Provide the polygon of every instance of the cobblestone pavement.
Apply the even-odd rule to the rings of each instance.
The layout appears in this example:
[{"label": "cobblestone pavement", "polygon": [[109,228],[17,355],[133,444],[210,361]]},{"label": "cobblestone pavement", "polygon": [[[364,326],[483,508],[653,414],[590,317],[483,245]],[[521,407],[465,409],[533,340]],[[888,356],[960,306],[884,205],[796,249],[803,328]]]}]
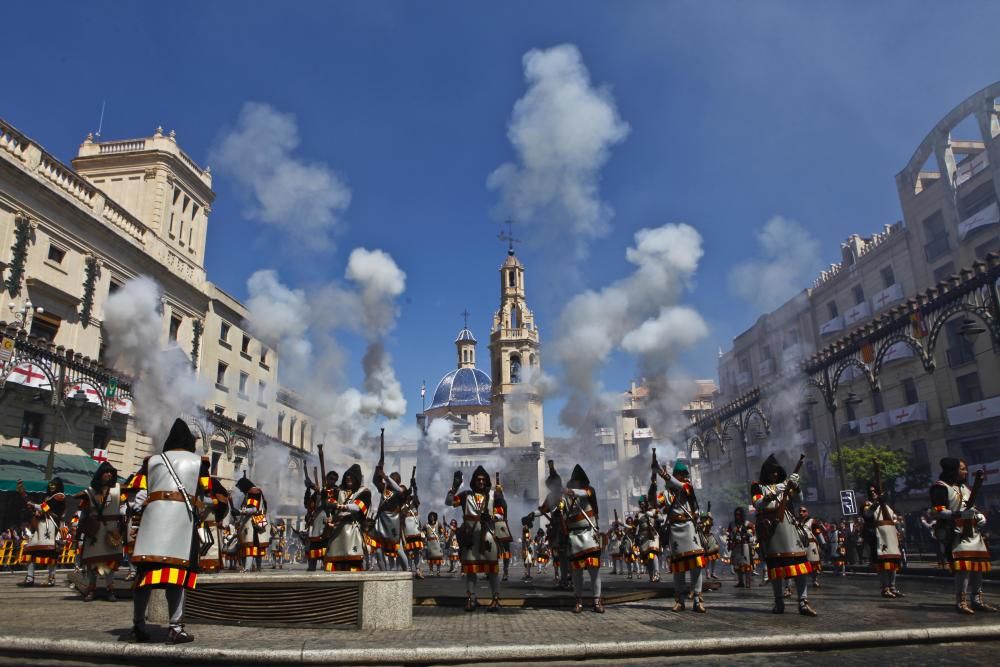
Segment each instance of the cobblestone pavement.
[{"label": "cobblestone pavement", "polygon": [[[847,632],[867,630],[990,625],[1000,623],[1000,614],[980,613],[967,618],[954,612],[950,581],[934,579],[909,579],[899,582],[907,597],[895,600],[882,599],[874,576],[856,575],[843,578],[824,574],[821,589],[810,591],[810,599],[820,617],[810,619],[797,614],[793,603],[783,616],[772,615],[770,589],[733,589],[731,577],[723,580],[723,589],[706,595],[707,614],[670,612],[672,601],[660,599],[610,606],[604,616],[587,611],[581,615],[558,609],[506,609],[497,614],[438,607],[414,607],[412,629],[401,631],[363,631],[335,629],[274,629],[213,625],[189,625],[199,647],[242,648],[246,650],[396,647],[402,654],[413,647],[464,645],[472,638],[479,638],[482,645],[523,645],[605,641],[732,637],[801,632]],[[4,575],[0,577],[0,593],[6,601],[0,633],[8,635],[116,642],[131,626],[130,601],[84,603],[67,588],[16,588],[19,577]],[[969,644],[970,661],[952,664],[976,664],[994,644]],[[816,664],[829,664],[830,653],[818,653]],[[996,584],[988,584],[987,595],[996,601]],[[929,656],[926,647],[914,650],[913,657]],[[740,663],[759,664],[751,654]],[[704,660],[713,665],[711,658],[685,658],[685,662]],[[162,630],[153,640],[166,634]]]}]

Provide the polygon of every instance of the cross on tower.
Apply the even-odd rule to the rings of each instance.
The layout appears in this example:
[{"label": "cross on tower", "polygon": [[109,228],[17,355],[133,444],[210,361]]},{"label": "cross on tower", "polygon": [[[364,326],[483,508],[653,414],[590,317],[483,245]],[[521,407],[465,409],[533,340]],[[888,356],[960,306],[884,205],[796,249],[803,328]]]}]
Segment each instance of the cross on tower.
[{"label": "cross on tower", "polygon": [[464,329],[468,329],[468,319],[470,315],[469,311],[466,309],[461,313],[460,314],[462,315],[464,319]]},{"label": "cross on tower", "polygon": [[512,220],[506,220],[503,224],[508,225],[508,232],[502,232],[498,235],[498,239],[502,241],[508,241],[508,254],[513,255],[514,253],[514,249],[513,244],[522,242],[513,236],[512,225],[514,224]]}]

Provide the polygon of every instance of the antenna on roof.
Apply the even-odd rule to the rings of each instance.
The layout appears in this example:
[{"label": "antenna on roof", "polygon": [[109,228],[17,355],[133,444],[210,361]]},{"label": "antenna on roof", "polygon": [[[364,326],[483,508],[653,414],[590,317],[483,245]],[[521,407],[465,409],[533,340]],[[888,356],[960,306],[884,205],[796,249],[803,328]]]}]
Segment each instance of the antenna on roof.
[{"label": "antenna on roof", "polygon": [[103,120],[105,111],[106,101],[102,100],[102,107],[100,115],[99,126],[94,136],[100,138],[103,125]]}]

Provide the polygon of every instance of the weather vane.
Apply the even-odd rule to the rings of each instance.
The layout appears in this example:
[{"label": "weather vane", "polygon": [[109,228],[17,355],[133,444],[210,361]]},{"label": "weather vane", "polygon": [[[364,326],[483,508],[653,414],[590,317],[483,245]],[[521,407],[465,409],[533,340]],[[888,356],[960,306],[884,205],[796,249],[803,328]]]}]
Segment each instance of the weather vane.
[{"label": "weather vane", "polygon": [[514,253],[513,243],[521,243],[521,240],[514,237],[512,229],[513,224],[514,224],[512,220],[506,220],[503,224],[508,225],[508,232],[502,232],[498,235],[498,239],[502,241],[508,241],[508,254],[513,255]]}]

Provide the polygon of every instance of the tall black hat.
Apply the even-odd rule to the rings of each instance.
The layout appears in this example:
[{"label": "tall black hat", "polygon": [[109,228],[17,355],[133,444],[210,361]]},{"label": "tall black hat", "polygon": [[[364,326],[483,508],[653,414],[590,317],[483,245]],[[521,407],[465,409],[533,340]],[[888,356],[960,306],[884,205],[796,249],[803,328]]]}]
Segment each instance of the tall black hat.
[{"label": "tall black hat", "polygon": [[590,487],[590,482],[589,478],[581,466],[577,463],[572,472],[570,478],[570,483],[576,482],[579,487]]},{"label": "tall black hat", "polygon": [[196,450],[195,446],[196,440],[191,431],[188,425],[184,420],[177,418],[173,424],[167,438],[164,443],[163,448],[164,452],[175,450],[182,450],[194,453]]},{"label": "tall black hat", "polygon": [[101,478],[104,473],[108,471],[112,472],[112,485],[117,481],[117,471],[111,463],[107,461],[103,461],[93,475],[90,486],[94,489],[99,489],[101,486]]},{"label": "tall black hat", "polygon": [[342,480],[345,480],[350,477],[354,480],[355,489],[360,489],[362,485],[363,477],[361,468],[359,464],[353,464],[342,474]]},{"label": "tall black hat", "polygon": [[474,471],[470,479],[470,487],[472,481],[478,476],[484,476],[486,481],[486,488],[487,490],[491,488],[492,484],[489,473],[480,464]]},{"label": "tall black hat", "polygon": [[958,481],[958,477],[961,460],[953,457],[945,457],[940,460],[940,465],[942,470],[939,479],[949,483],[954,483]]},{"label": "tall black hat", "polygon": [[245,471],[242,478],[236,482],[236,488],[245,494],[249,493],[250,489],[256,486],[251,480],[246,477]]},{"label": "tall black hat", "polygon": [[762,484],[769,484],[773,483],[772,476],[774,472],[778,472],[778,477],[777,482],[783,482],[787,478],[787,474],[785,470],[778,462],[773,453],[768,456],[763,464],[760,473],[760,479]]},{"label": "tall black hat", "polygon": [[552,491],[560,491],[563,487],[563,482],[561,476],[556,471],[554,465],[550,459],[550,473],[546,479],[546,488]]}]

